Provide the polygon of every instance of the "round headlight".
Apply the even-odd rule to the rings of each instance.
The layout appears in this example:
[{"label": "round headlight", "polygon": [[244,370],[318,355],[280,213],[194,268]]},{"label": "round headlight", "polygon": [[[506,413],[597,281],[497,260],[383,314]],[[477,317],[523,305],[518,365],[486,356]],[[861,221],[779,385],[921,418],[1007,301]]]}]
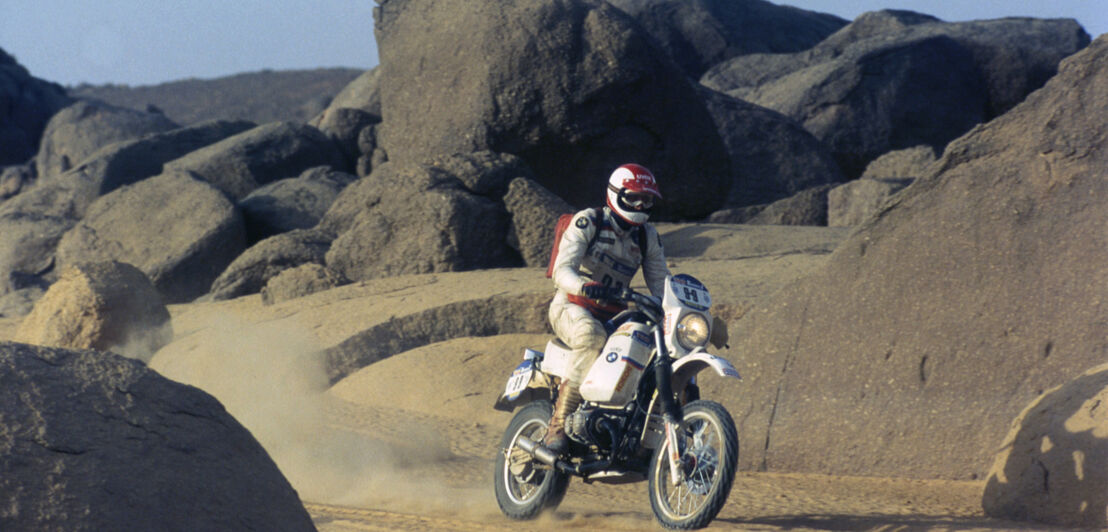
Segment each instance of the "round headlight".
[{"label": "round headlight", "polygon": [[709,339],[710,331],[709,323],[703,315],[696,313],[690,313],[681,318],[676,327],[676,338],[678,342],[684,349],[689,350],[705,345]]}]

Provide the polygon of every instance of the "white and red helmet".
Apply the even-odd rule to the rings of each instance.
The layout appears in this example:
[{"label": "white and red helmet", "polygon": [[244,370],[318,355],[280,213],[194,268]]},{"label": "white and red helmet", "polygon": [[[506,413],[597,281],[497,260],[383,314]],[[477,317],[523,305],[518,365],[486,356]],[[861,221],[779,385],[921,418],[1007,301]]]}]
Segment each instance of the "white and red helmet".
[{"label": "white and red helmet", "polygon": [[651,171],[644,167],[636,164],[624,164],[616,169],[610,176],[607,193],[607,206],[619,217],[631,225],[640,225],[646,222],[654,205],[655,201],[662,198],[655,179]]}]

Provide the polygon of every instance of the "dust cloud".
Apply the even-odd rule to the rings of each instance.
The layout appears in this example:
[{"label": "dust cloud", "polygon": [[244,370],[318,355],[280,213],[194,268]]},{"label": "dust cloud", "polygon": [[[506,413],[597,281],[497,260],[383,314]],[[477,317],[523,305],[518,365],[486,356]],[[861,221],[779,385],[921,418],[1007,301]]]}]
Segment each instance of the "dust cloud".
[{"label": "dust cloud", "polygon": [[[218,399],[232,416],[245,426],[263,446],[304,501],[404,511],[470,512],[488,513],[497,512],[488,489],[448,486],[437,473],[456,459],[444,436],[414,420],[410,426],[375,426],[372,422],[348,423],[342,415],[340,401],[326,394],[328,383],[320,350],[309,333],[293,329],[287,323],[251,324],[232,316],[218,316],[205,326],[158,351],[149,366],[169,378],[203,389]],[[388,441],[375,435],[386,432]]]}]

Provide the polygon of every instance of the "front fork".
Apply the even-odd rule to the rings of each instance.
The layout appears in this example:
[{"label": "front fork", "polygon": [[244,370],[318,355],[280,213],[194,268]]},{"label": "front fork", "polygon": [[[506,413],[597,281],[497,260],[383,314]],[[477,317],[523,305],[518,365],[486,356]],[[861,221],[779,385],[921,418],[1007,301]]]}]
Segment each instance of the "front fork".
[{"label": "front fork", "polygon": [[663,415],[665,437],[669,451],[667,454],[670,468],[672,481],[675,486],[685,481],[677,435],[683,421],[681,408],[675,398],[672,388],[672,367],[671,360],[666,351],[660,328],[655,329],[655,345],[658,346],[657,359],[655,366],[656,392],[661,404]]}]

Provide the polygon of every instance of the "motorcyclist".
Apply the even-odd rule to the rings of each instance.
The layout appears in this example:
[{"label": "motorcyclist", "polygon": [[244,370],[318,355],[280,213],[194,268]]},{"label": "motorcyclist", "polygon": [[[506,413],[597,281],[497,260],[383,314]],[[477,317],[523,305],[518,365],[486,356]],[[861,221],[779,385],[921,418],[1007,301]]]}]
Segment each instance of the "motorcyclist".
[{"label": "motorcyclist", "polygon": [[646,222],[656,201],[662,198],[653,174],[645,167],[635,164],[624,164],[616,169],[609,178],[605,206],[599,209],[591,208],[578,212],[564,232],[554,262],[552,275],[557,291],[549,308],[549,320],[556,335],[573,351],[574,362],[568,376],[561,383],[553,413],[543,445],[561,455],[569,445],[564,426],[567,415],[577,409],[582,400],[579,389],[585,375],[605,344],[608,336],[603,323],[623,309],[622,303],[611,301],[612,297],[628,285],[641,265],[648,289],[653,295],[661,297],[668,270],[661,241],[655,228]]}]

